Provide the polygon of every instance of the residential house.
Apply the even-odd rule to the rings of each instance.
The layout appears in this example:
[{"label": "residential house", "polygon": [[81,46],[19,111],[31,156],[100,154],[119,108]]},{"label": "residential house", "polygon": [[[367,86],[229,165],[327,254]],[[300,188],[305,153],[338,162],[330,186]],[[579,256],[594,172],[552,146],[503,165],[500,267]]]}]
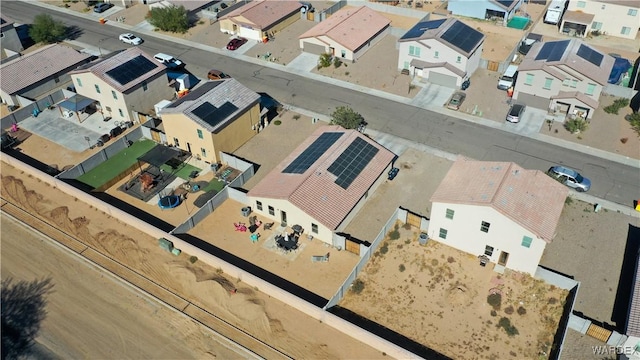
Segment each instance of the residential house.
[{"label": "residential house", "polygon": [[27,104],[70,82],[70,72],[80,66],[90,62],[92,56],[88,54],[79,52],[70,47],[57,44],[51,44],[29,53],[3,64],[0,68],[0,94],[3,103],[11,106]]},{"label": "residential house", "polygon": [[502,22],[502,26],[506,26],[508,22],[516,13],[521,7],[525,0],[449,0],[447,4],[447,10],[452,14],[458,16],[463,16],[485,20],[493,20],[497,19]]},{"label": "residential house", "polygon": [[482,33],[453,18],[418,22],[398,40],[399,47],[398,70],[408,70],[413,75],[426,79],[433,83],[450,87],[459,87],[465,79],[469,78],[479,66],[485,37]]},{"label": "residential house", "polygon": [[[638,252],[635,257],[635,268],[633,272],[633,283],[631,284],[631,288],[626,323],[626,328],[624,334],[628,337],[619,352],[620,359],[629,360],[640,360],[640,252]],[[636,227],[630,226],[629,231],[634,232],[636,236],[640,236],[640,230]],[[629,238],[631,240],[631,233]]]},{"label": "residential house", "polygon": [[236,35],[253,40],[262,41],[271,34],[278,32],[300,19],[300,11],[302,4],[297,1],[265,0],[257,0],[249,2],[245,5],[230,12],[219,19],[220,30],[225,33]]},{"label": "residential house", "polygon": [[0,33],[1,45],[2,49],[6,49],[15,52],[20,52],[24,50],[22,43],[18,34],[14,26],[14,22],[6,17],[0,17]]},{"label": "residential house", "polygon": [[248,196],[253,211],[283,224],[297,224],[303,227],[309,235],[333,245],[333,234],[344,229],[375,190],[380,183],[386,180],[386,174],[395,158],[394,154],[358,131],[345,129],[336,125],[320,127],[286,158],[249,191]]},{"label": "residential house", "polygon": [[431,216],[428,229],[428,236],[432,239],[473,255],[485,257],[492,263],[497,263],[496,270],[507,268],[534,275],[546,245],[556,236],[556,230],[568,191],[565,186],[538,170],[526,170],[514,163],[504,162],[491,162],[470,160],[461,157],[455,162],[432,196]]},{"label": "residential house", "polygon": [[595,109],[599,108],[599,100],[602,90],[606,86],[615,61],[613,57],[595,49],[578,39],[571,39],[538,43],[534,44],[519,66],[513,97],[514,99],[533,107],[550,110],[562,114],[581,116],[586,119],[590,119]]},{"label": "residential house", "polygon": [[173,87],[169,86],[167,75],[167,67],[160,63],[137,47],[132,47],[108,57],[100,59],[86,67],[72,72],[71,76],[77,93],[91,99],[98,101],[103,115],[111,117],[117,121],[145,122],[147,115],[152,114],[155,104],[164,99],[173,99],[176,95]]},{"label": "residential house", "polygon": [[228,79],[206,82],[188,94],[178,99],[162,109],[160,114],[166,137],[174,146],[192,153],[195,157],[211,163],[219,163],[221,152],[232,153],[254,136],[261,125],[260,110],[260,95],[249,89],[236,80],[232,78]]},{"label": "residential house", "polygon": [[328,53],[344,60],[355,61],[387,34],[389,30],[391,21],[387,18],[366,6],[352,8],[343,8],[301,35],[299,36],[300,48],[305,52],[316,54]]},{"label": "residential house", "polygon": [[640,26],[640,2],[636,1],[618,0],[575,0],[569,1],[567,11],[562,20],[560,31],[566,34],[574,36],[585,37],[591,34],[598,35],[602,34],[634,40],[637,37]]}]

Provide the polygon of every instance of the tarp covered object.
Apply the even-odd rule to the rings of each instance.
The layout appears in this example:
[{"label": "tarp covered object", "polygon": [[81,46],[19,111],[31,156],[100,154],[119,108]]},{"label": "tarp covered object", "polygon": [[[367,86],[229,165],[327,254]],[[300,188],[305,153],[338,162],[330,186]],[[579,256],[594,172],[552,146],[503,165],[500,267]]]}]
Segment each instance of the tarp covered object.
[{"label": "tarp covered object", "polygon": [[616,57],[615,60],[614,65],[610,74],[609,78],[608,83],[613,84],[618,84],[621,80],[621,76],[628,71],[628,69],[632,67],[632,65],[629,60],[620,57]]}]

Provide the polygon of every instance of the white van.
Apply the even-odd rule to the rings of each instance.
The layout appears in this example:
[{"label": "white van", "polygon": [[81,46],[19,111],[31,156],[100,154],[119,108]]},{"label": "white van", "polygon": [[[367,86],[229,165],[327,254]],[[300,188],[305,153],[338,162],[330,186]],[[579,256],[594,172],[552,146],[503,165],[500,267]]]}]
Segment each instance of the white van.
[{"label": "white van", "polygon": [[505,90],[506,90],[514,86],[516,77],[517,75],[518,66],[516,65],[509,65],[506,70],[500,78],[498,82],[498,89]]},{"label": "white van", "polygon": [[159,53],[153,56],[159,62],[164,64],[169,68],[173,69],[177,68],[181,68],[185,66],[185,64],[181,61],[177,59],[172,56],[162,53]]}]

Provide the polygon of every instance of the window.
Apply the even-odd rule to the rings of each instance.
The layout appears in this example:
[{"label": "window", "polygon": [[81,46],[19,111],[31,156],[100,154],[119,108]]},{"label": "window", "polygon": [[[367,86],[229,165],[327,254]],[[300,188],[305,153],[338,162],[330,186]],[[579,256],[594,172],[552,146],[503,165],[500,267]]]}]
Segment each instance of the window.
[{"label": "window", "polygon": [[4,33],[0,33],[0,38],[2,38],[6,35]]},{"label": "window", "polygon": [[96,92],[99,94],[101,93],[100,89],[98,85],[94,85],[95,87]]},{"label": "window", "polygon": [[449,219],[453,219],[454,217],[454,215],[455,211],[451,209],[446,209],[446,218]]},{"label": "window", "polygon": [[603,4],[601,7],[601,8],[603,11],[606,7],[607,6]]},{"label": "window", "polygon": [[524,85],[532,85],[534,77],[534,75],[532,74],[527,73],[526,76]]},{"label": "window", "polygon": [[114,99],[117,100],[118,98],[117,99],[117,94],[116,92],[112,90],[111,92]]},{"label": "window", "polygon": [[198,138],[203,139],[203,134],[202,130],[198,129],[197,128],[197,132]]},{"label": "window", "polygon": [[409,63],[408,61],[404,61],[403,68],[404,69],[409,69]]},{"label": "window", "polygon": [[60,81],[60,80],[58,76],[55,76],[54,79],[54,83],[59,83]]},{"label": "window", "polygon": [[143,81],[142,83],[142,87],[143,91],[147,91],[148,87],[148,85],[146,81]]},{"label": "window", "polygon": [[311,229],[312,233],[318,234],[318,225],[313,223],[311,225]]},{"label": "window", "polygon": [[447,235],[447,231],[448,232],[446,229],[440,228],[439,233],[439,237],[442,239],[446,239]]},{"label": "window", "polygon": [[439,58],[439,53],[440,52],[436,51],[434,53],[434,58]]},{"label": "window", "polygon": [[577,79],[576,81],[575,79],[571,81],[571,83],[570,87],[572,88],[576,88],[577,86]]},{"label": "window", "polygon": [[345,50],[341,50],[341,57],[344,58],[346,57],[346,52]]},{"label": "window", "polygon": [[458,56],[456,61],[457,63],[461,63],[461,56]]},{"label": "window", "polygon": [[106,106],[105,109],[107,112],[111,113],[112,109],[108,106]]},{"label": "window", "polygon": [[596,85],[591,83],[589,83],[588,85],[587,83],[586,95],[593,95]]},{"label": "window", "polygon": [[523,238],[521,244],[523,247],[530,248],[532,242],[532,238],[527,236],[523,236]]},{"label": "window", "polygon": [[206,158],[207,155],[206,150],[205,148],[201,148],[201,156],[204,158]]},{"label": "window", "polygon": [[420,57],[420,47],[414,46],[409,46],[409,55],[412,56]]},{"label": "window", "polygon": [[490,223],[483,221],[482,220],[480,230],[483,232],[488,233],[490,225]]},{"label": "window", "polygon": [[485,248],[484,254],[490,257],[491,256],[492,256],[494,249],[492,246],[486,245]]},{"label": "window", "polygon": [[571,80],[567,78],[563,80],[562,86],[565,86],[566,87],[570,85],[570,82]]},{"label": "window", "polygon": [[77,83],[79,87],[82,87],[82,82],[80,78],[75,79],[77,80]]},{"label": "window", "polygon": [[120,117],[124,117],[124,113],[123,113],[122,109],[118,109],[118,110]]},{"label": "window", "polygon": [[636,9],[629,9],[627,15],[632,16],[637,16],[638,10]]},{"label": "window", "polygon": [[173,141],[174,141],[174,145],[177,147],[178,147],[180,146],[179,141],[179,139],[178,138],[174,138]]},{"label": "window", "polygon": [[256,204],[257,210],[262,211],[263,209],[263,205],[261,201],[256,201]]},{"label": "window", "polygon": [[586,2],[584,1],[578,1],[577,3],[577,7],[580,8],[585,8],[586,6]]},{"label": "window", "polygon": [[631,30],[629,27],[625,27],[623,26],[621,30],[621,34],[624,35],[629,35]]},{"label": "window", "polygon": [[545,83],[543,87],[545,89],[549,90],[551,89],[551,85],[553,81],[553,79],[551,78],[545,78]]},{"label": "window", "polygon": [[596,30],[600,30],[602,28],[602,24],[603,23],[599,22],[594,21],[592,24],[592,29]]},{"label": "window", "polygon": [[268,206],[268,210],[269,214],[273,216],[275,215],[275,211],[273,207],[272,206]]}]

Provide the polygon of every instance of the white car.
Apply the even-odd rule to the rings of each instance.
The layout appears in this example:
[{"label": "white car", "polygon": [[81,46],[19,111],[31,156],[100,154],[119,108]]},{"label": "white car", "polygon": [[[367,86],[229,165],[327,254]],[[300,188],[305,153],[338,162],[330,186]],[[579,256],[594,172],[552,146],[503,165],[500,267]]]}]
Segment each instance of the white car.
[{"label": "white car", "polygon": [[119,40],[125,43],[132,45],[138,45],[142,43],[142,39],[138,37],[131,33],[124,33],[126,34],[122,34],[119,36]]}]

